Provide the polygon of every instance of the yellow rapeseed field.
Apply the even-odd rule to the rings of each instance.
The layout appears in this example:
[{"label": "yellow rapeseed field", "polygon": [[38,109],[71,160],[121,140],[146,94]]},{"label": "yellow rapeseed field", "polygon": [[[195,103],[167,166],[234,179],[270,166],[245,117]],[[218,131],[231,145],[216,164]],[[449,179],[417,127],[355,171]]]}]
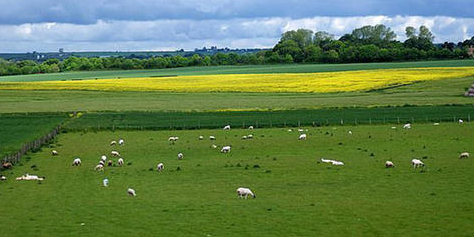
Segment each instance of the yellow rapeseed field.
[{"label": "yellow rapeseed field", "polygon": [[220,75],[183,76],[171,77],[134,78],[116,79],[109,79],[70,81],[17,82],[8,82],[0,83],[0,90],[87,90],[110,91],[152,91],[175,92],[316,92],[320,93],[333,92],[364,91],[383,88],[396,85],[402,85],[425,81],[474,76],[474,67],[458,67],[454,68],[423,68],[371,70],[317,73],[290,73],[268,74],[242,74]]}]

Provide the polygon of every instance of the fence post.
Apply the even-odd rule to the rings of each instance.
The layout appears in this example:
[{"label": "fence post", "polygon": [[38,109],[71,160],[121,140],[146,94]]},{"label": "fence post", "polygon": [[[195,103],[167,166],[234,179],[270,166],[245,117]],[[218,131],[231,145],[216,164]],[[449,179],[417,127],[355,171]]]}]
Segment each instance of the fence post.
[{"label": "fence post", "polygon": [[298,121],[298,127],[300,127],[300,121]]},{"label": "fence post", "polygon": [[470,122],[470,114],[468,114],[468,122]]},{"label": "fence post", "polygon": [[372,122],[370,117],[369,120],[369,125],[372,125]]},{"label": "fence post", "polygon": [[344,123],[342,118],[341,117],[340,124],[343,125],[343,123]]},{"label": "fence post", "polygon": [[400,124],[400,119],[401,118],[397,117],[397,123]]}]

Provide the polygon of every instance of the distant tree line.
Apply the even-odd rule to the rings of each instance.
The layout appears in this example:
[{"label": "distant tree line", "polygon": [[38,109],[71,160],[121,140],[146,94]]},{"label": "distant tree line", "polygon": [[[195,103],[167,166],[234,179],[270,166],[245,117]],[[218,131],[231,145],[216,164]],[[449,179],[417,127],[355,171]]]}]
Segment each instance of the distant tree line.
[{"label": "distant tree line", "polygon": [[373,62],[409,61],[420,60],[451,59],[463,59],[472,56],[468,54],[468,48],[474,46],[474,37],[459,43],[447,42],[441,45],[433,44],[434,36],[427,27],[422,26],[417,29],[410,27],[405,28],[407,40],[401,42],[396,40],[396,34],[389,28],[383,25],[367,26],[355,29],[350,33],[336,39],[330,33],[321,31],[315,32],[305,29],[301,29],[285,32],[277,44],[270,50],[247,54],[225,53],[218,53],[210,56],[197,54],[186,57],[178,55],[167,57],[155,57],[140,59],[135,58],[113,57],[102,58],[94,57],[70,57],[64,60],[49,59],[41,64],[30,60],[16,61],[7,61],[0,58],[0,75],[11,75],[60,72],[69,71],[110,70],[155,69],[172,68],[192,66],[235,65],[252,65],[286,63],[340,63]]}]

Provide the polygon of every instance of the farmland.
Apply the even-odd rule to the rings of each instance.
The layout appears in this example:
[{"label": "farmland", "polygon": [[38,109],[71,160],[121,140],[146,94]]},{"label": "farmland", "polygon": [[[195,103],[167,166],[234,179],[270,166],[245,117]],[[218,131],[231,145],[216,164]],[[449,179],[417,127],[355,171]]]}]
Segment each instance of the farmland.
[{"label": "farmland", "polygon": [[[127,131],[62,134],[54,144],[40,152],[33,153],[12,171],[7,173],[9,180],[0,184],[0,194],[4,212],[9,214],[0,216],[0,221],[4,224],[0,231],[0,236],[103,235],[125,236],[132,235],[151,236],[159,228],[160,233],[167,236],[198,235],[224,236],[267,236],[284,235],[312,236],[316,233],[323,235],[381,236],[432,235],[472,235],[473,189],[467,188],[472,185],[474,164],[471,159],[460,160],[457,156],[463,151],[471,151],[474,140],[473,124],[415,125],[412,130],[392,129],[387,125],[307,128],[308,141],[297,141],[298,132],[279,128],[250,130],[142,131]],[[95,172],[93,168],[103,153],[110,152],[109,141],[123,136],[127,144],[119,149],[128,164],[123,167],[107,167],[103,173]],[[198,141],[198,135],[217,136],[216,145],[233,145],[232,152],[226,156],[211,148],[208,140]],[[250,186],[257,195],[257,199],[239,200],[234,191],[240,186]],[[28,172],[46,176],[46,181],[15,182],[12,178]],[[321,157],[342,160],[346,166],[338,167],[317,163]],[[412,158],[422,159],[426,164],[425,169],[415,170],[409,165]],[[72,157],[82,157],[83,166],[71,167]],[[159,174],[154,170],[157,162],[165,162],[165,171]],[[132,186],[137,192],[137,198],[128,197],[125,190]],[[396,169],[384,169],[385,160],[395,161]],[[181,137],[178,142],[171,144],[166,139],[172,135]],[[240,140],[241,136],[251,133],[256,137],[252,140]],[[108,188],[101,187],[102,178],[111,180]],[[59,151],[59,157],[50,157],[51,148]],[[180,161],[176,160],[177,152],[183,152],[186,157]]]}]

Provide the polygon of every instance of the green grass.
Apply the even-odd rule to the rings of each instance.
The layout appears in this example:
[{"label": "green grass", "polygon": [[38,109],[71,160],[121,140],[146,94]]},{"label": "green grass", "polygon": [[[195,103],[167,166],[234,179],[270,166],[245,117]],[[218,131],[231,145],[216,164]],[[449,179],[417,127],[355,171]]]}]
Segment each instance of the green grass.
[{"label": "green grass", "polygon": [[256,111],[212,112],[96,112],[88,113],[67,124],[64,128],[71,131],[84,130],[104,130],[119,129],[142,130],[185,129],[216,128],[221,128],[225,125],[229,124],[234,127],[246,128],[250,125],[258,127],[309,126],[341,125],[341,119],[344,124],[393,124],[411,122],[423,123],[427,122],[454,121],[461,119],[468,121],[474,114],[474,106],[416,106],[412,107],[394,107],[327,109],[311,110]]},{"label": "green grass", "polygon": [[256,73],[299,73],[322,72],[357,70],[378,69],[406,68],[421,67],[449,67],[474,66],[474,60],[446,60],[444,61],[403,62],[391,63],[365,63],[343,64],[290,64],[238,66],[221,66],[199,67],[190,67],[166,69],[148,70],[87,71],[58,73],[52,74],[39,74],[29,75],[7,76],[0,77],[0,82],[38,81],[70,80],[75,79],[113,78],[140,77],[145,77],[169,75],[200,75]]},{"label": "green grass", "polygon": [[36,114],[0,114],[0,158],[9,153],[18,151],[24,143],[30,142],[45,135],[67,119],[66,114],[48,113],[38,113]]},{"label": "green grass", "polygon": [[[393,129],[388,126],[371,126],[307,128],[308,141],[297,141],[298,133],[280,129],[232,130],[227,132],[222,130],[125,132],[69,133],[60,135],[56,144],[23,160],[21,165],[5,173],[9,180],[0,183],[0,198],[2,205],[0,236],[154,236],[158,234],[167,236],[472,236],[474,218],[473,159],[458,159],[459,152],[468,151],[473,152],[474,124],[443,124],[439,126],[415,124],[411,130]],[[117,148],[131,165],[108,168],[101,174],[93,170],[101,154],[107,153]],[[231,154],[225,155],[210,147],[211,141],[198,141],[198,135],[216,135],[216,145],[233,145]],[[257,195],[257,199],[239,200],[234,192],[240,186],[250,187]],[[15,181],[14,177],[27,173],[47,176],[44,182]],[[341,168],[317,163],[321,157],[341,160],[347,164]],[[427,165],[422,171],[414,171],[410,164],[412,158],[422,159]],[[110,148],[109,141],[124,137],[126,143],[124,147]],[[71,161],[78,155],[84,160],[82,167],[71,167]],[[164,162],[165,170],[160,174],[153,170],[158,162]],[[132,186],[137,192],[137,197],[128,197],[125,190]],[[169,135],[179,136],[180,140],[173,145],[166,141]],[[397,168],[384,169],[385,160],[393,160]],[[241,135],[255,134],[255,140],[240,140]],[[108,188],[101,187],[101,180],[107,177],[111,181]],[[49,157],[51,148],[59,151],[59,157]],[[184,152],[185,160],[178,161],[175,156],[179,152]],[[348,135],[348,130],[352,130],[354,135]]]},{"label": "green grass", "polygon": [[192,93],[129,92],[65,91],[6,91],[0,90],[0,109],[1,113],[26,112],[86,111],[207,111],[233,109],[238,110],[258,110],[277,109],[284,110],[325,108],[332,107],[355,107],[388,106],[417,105],[474,104],[474,99],[463,96],[465,88],[471,87],[474,77],[425,82],[394,88],[368,92],[332,93]]}]

